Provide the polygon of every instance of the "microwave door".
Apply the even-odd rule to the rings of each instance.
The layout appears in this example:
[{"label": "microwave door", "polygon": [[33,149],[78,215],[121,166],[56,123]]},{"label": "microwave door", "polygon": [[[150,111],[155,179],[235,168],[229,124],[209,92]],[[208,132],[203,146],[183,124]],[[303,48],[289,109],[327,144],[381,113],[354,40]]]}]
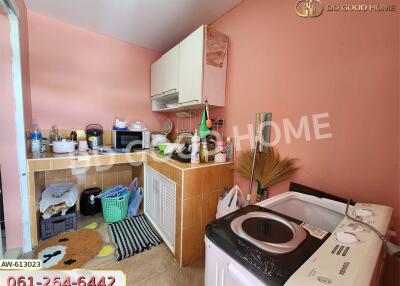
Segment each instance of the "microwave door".
[{"label": "microwave door", "polygon": [[142,132],[123,131],[119,131],[116,137],[117,144],[117,148],[127,149],[131,150],[134,149],[138,149],[142,148]]}]

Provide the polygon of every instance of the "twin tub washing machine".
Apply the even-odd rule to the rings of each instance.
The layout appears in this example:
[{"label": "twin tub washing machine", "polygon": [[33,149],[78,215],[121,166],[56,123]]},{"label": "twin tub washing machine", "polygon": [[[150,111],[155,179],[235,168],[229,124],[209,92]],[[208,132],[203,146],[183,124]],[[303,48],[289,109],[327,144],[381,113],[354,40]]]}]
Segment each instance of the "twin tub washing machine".
[{"label": "twin tub washing machine", "polygon": [[[366,228],[353,223],[345,217],[346,200],[297,184],[291,183],[290,191],[261,202],[256,205],[249,205],[217,220],[207,226],[205,239],[206,247],[205,286],[237,286],[320,285],[356,285],[363,286],[380,284],[380,278],[386,253],[378,236]],[[393,210],[386,206],[360,203],[351,203],[349,214],[375,227],[382,233],[386,233]]]}]

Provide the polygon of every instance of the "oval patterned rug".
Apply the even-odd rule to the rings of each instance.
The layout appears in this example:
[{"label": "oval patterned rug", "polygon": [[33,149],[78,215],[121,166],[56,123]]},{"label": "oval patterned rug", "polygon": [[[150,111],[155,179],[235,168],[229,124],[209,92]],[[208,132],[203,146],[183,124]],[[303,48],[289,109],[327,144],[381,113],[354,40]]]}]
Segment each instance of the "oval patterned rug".
[{"label": "oval patterned rug", "polygon": [[81,230],[63,233],[47,240],[40,244],[35,250],[33,256],[36,259],[42,260],[44,269],[75,269],[80,268],[89,261],[95,257],[99,253],[103,246],[104,242],[100,234],[95,229],[79,229]]}]

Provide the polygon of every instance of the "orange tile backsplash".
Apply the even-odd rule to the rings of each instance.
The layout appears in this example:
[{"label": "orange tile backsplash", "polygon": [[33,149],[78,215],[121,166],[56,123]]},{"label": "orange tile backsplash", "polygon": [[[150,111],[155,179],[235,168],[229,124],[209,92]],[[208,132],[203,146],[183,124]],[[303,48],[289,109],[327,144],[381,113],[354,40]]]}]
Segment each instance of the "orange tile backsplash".
[{"label": "orange tile backsplash", "polygon": [[[103,145],[111,145],[111,130],[104,130],[103,135]],[[67,138],[70,136],[71,130],[69,129],[59,129],[59,136]],[[41,130],[43,137],[48,138],[49,138],[50,129],[43,129]],[[78,138],[78,140],[81,140],[85,138],[83,138]],[[81,129],[79,130],[83,130],[85,129]]]},{"label": "orange tile backsplash", "polygon": [[183,233],[182,246],[182,252],[181,265],[184,266],[189,264],[200,258],[201,254],[201,246],[200,241],[204,241],[203,238],[204,238],[200,223],[187,228]]},{"label": "orange tile backsplash", "polygon": [[182,237],[183,237],[181,254],[182,253],[181,265],[186,265],[194,261],[204,255],[204,238],[206,225],[215,219],[217,207],[218,199],[225,187],[230,189],[234,183],[234,170],[231,165],[220,165],[207,168],[202,168],[187,170],[184,171],[183,180],[184,180],[183,213],[181,217],[183,221],[182,226]]},{"label": "orange tile backsplash", "polygon": [[202,207],[203,203],[201,194],[198,195],[189,199],[184,199],[183,210],[184,215],[183,222],[183,229],[185,229],[192,226],[200,223],[202,218]]}]

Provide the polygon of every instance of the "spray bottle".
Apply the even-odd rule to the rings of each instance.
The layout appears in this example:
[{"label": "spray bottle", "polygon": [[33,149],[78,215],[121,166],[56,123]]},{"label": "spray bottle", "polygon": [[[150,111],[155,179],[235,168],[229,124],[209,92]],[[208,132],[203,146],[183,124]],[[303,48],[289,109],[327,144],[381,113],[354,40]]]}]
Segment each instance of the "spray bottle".
[{"label": "spray bottle", "polygon": [[200,150],[200,137],[198,136],[197,129],[196,129],[194,134],[191,139],[191,163],[200,163],[200,158],[199,154]]}]

